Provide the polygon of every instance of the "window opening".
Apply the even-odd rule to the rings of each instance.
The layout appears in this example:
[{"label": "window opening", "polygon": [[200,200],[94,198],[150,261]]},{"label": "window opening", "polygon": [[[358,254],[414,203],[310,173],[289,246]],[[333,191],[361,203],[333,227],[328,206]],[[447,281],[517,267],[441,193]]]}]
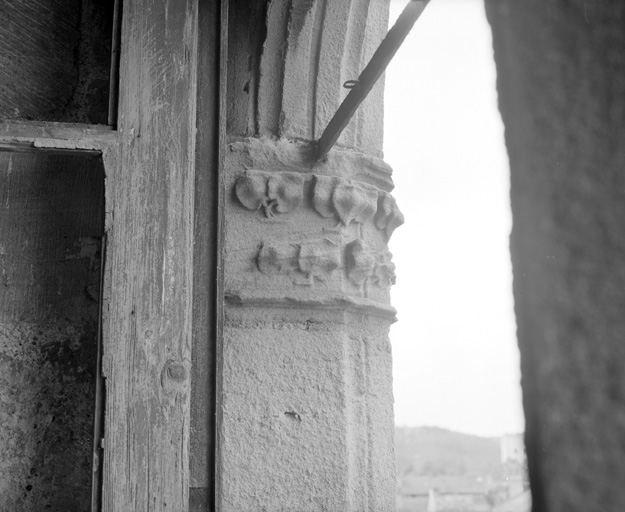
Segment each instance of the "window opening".
[{"label": "window opening", "polygon": [[[523,464],[501,459],[504,450],[519,440],[524,427],[521,403],[519,362],[512,302],[512,279],[508,240],[511,224],[508,163],[503,140],[503,126],[497,107],[491,37],[482,2],[462,0],[432,0],[391,63],[386,76],[385,121],[385,158],[394,169],[395,197],[407,220],[389,242],[397,269],[397,282],[391,294],[400,321],[392,327],[398,478],[398,511],[445,510],[465,500],[463,511],[496,506],[523,495],[520,510],[529,510],[529,492]],[[390,25],[405,5],[402,0],[392,0]],[[511,485],[520,476],[520,489]]]},{"label": "window opening", "polygon": [[3,2],[0,19],[0,119],[66,122],[104,125],[109,123],[109,109],[113,115],[111,121],[115,123],[118,35],[119,15],[115,0],[29,0],[13,2]]},{"label": "window opening", "polygon": [[0,436],[4,450],[0,467],[0,510],[91,510],[94,424],[100,429],[96,416],[98,365],[98,337],[100,315],[104,190],[104,171],[101,158],[92,157],[0,151],[0,376]]}]

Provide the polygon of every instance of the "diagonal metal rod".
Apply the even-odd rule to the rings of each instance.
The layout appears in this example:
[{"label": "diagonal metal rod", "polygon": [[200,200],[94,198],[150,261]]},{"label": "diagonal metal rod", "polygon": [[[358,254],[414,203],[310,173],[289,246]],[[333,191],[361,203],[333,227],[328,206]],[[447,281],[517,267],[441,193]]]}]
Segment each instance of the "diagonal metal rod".
[{"label": "diagonal metal rod", "polygon": [[317,160],[323,159],[334,145],[360,105],[369,93],[388,65],[430,0],[411,0],[387,34],[365,68],[360,75],[357,81],[349,81],[344,85],[352,89],[342,103],[317,142]]}]

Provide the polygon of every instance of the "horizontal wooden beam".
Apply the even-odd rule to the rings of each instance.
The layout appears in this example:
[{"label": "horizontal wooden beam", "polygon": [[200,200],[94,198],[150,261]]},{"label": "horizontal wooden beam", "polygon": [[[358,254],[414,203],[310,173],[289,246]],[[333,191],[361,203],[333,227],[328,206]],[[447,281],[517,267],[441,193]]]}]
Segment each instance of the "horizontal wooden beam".
[{"label": "horizontal wooden beam", "polygon": [[79,152],[86,155],[90,154],[99,155],[104,150],[117,143],[117,132],[112,126],[68,123],[29,121],[19,121],[8,120],[0,122],[0,151],[31,152],[36,151],[57,154],[72,154]]}]

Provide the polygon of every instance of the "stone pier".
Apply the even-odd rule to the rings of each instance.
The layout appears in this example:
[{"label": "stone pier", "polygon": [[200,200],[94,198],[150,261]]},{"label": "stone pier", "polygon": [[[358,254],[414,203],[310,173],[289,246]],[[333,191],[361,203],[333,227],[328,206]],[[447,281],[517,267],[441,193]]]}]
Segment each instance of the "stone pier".
[{"label": "stone pier", "polygon": [[229,48],[249,52],[249,59],[238,58],[228,69],[227,140],[224,157],[224,311],[223,344],[218,369],[217,467],[218,501],[223,512],[267,510],[382,512],[395,510],[395,469],[391,353],[387,330],[396,317],[388,296],[396,275],[386,242],[404,220],[392,196],[391,168],[381,160],[382,130],[382,83],[376,87],[325,161],[316,162],[314,144],[348,91],[341,84],[357,77],[386,32],[387,2],[353,1],[342,2],[318,1],[273,2],[265,9],[241,2],[230,7]]}]

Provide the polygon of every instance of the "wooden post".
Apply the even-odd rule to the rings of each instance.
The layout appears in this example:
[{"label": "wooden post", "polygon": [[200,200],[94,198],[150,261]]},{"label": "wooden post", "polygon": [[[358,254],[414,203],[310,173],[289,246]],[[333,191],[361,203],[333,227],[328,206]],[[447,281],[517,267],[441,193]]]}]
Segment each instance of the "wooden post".
[{"label": "wooden post", "polygon": [[106,400],[103,481],[103,511],[182,511],[188,508],[189,471],[188,464],[193,274],[193,215],[194,207],[197,33],[197,0],[133,1],[123,3],[118,124],[119,140],[119,159],[116,168],[107,168],[106,199],[108,248],[105,276],[103,373],[106,380]]}]

